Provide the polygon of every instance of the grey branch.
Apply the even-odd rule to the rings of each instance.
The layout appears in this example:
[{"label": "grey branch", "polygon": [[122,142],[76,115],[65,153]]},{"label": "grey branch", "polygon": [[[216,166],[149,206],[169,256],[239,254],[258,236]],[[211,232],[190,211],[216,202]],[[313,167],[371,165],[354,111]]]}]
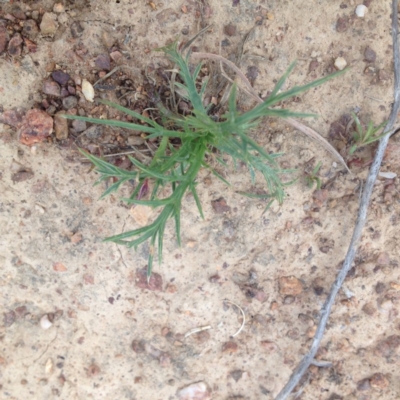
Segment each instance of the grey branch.
[{"label": "grey branch", "polygon": [[352,237],[343,265],[332,286],[329,294],[320,312],[320,318],[316,333],[314,337],[309,351],[303,358],[293,372],[289,380],[278,395],[275,400],[286,400],[301,378],[312,363],[316,354],[323,336],[336,296],[342,285],[351,266],[354,259],[366,220],[367,212],[372,192],[383,158],[389,139],[394,130],[393,128],[400,108],[400,60],[398,38],[398,0],[392,0],[392,33],[393,47],[394,69],[394,102],[390,116],[385,128],[386,136],[381,139],[366,181],[365,186],[360,202],[358,216]]}]

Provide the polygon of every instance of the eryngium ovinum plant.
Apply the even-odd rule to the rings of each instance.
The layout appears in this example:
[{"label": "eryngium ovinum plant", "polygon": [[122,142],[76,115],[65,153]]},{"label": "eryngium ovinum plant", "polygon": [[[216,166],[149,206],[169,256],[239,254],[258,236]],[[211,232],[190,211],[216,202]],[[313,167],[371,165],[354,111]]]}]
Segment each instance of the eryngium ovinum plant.
[{"label": "eryngium ovinum plant", "polygon": [[[257,172],[265,179],[267,194],[263,196],[269,199],[269,203],[275,200],[282,204],[285,184],[280,178],[281,174],[287,172],[279,168],[277,161],[278,154],[270,154],[253,140],[249,135],[264,117],[312,117],[316,115],[295,112],[282,108],[273,108],[274,105],[314,87],[319,86],[339,73],[335,73],[302,86],[296,86],[289,90],[280,92],[285,80],[294,68],[294,62],[279,80],[272,92],[264,102],[244,113],[238,113],[236,102],[236,86],[232,87],[227,111],[218,122],[212,119],[202,101],[207,82],[198,90],[195,82],[203,65],[199,64],[192,73],[189,67],[189,52],[185,55],[178,50],[177,42],[162,49],[179,70],[182,82],[174,82],[180,94],[184,94],[192,107],[190,115],[184,116],[168,112],[162,104],[159,109],[164,116],[162,125],[123,106],[103,100],[98,101],[125,113],[136,119],[139,123],[66,115],[67,118],[139,131],[147,134],[146,139],[160,138],[158,148],[151,162],[147,166],[134,158],[128,157],[136,169],[130,171],[122,169],[102,159],[83,151],[82,152],[94,165],[100,176],[96,185],[110,178],[114,178],[114,183],[103,193],[102,198],[118,190],[121,185],[128,181],[136,181],[136,186],[129,198],[122,198],[128,204],[145,205],[160,209],[158,216],[146,226],[106,238],[105,241],[136,248],[145,241],[150,241],[150,247],[147,270],[148,280],[151,275],[154,255],[157,254],[160,263],[162,258],[164,232],[168,221],[172,218],[175,222],[177,242],[181,243],[180,233],[182,200],[188,191],[193,194],[200,214],[203,218],[201,202],[196,189],[196,178],[201,168],[207,168],[228,185],[227,181],[211,167],[207,160],[216,159],[225,167],[224,157],[229,156],[234,163],[244,163],[248,168],[253,183]],[[141,192],[152,181],[152,190],[148,200],[142,199]],[[171,193],[166,197],[160,197],[161,189],[169,185]],[[180,146],[170,144],[172,138],[179,139]],[[173,126],[173,130],[166,128]]]}]

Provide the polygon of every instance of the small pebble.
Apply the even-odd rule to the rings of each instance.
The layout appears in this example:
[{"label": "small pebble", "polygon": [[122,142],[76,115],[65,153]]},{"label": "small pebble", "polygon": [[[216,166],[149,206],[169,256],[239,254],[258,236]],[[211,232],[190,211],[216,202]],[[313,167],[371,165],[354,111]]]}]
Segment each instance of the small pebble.
[{"label": "small pebble", "polygon": [[236,342],[232,341],[227,341],[229,342],[225,342],[222,347],[222,351],[223,353],[232,354],[237,352],[238,350],[238,345]]},{"label": "small pebble", "polygon": [[176,394],[179,400],[211,400],[211,391],[205,382],[198,382],[189,385],[179,390]]},{"label": "small pebble", "polygon": [[147,278],[147,269],[146,267],[141,269],[139,267],[136,271],[135,284],[138,288],[145,289],[152,291],[162,291],[163,281],[161,275],[153,272],[149,280],[149,282]]},{"label": "small pebble", "polygon": [[59,97],[61,96],[61,89],[59,85],[55,82],[51,80],[47,80],[43,82],[42,90],[44,94],[52,96]]},{"label": "small pebble", "polygon": [[64,140],[68,138],[68,120],[60,115],[64,113],[62,112],[58,112],[54,117],[54,127],[56,138],[59,140]]},{"label": "small pebble", "polygon": [[55,70],[57,71],[52,72],[51,77],[52,75],[53,80],[60,84],[61,85],[66,85],[70,78],[70,75],[60,70]]},{"label": "small pebble", "polygon": [[61,90],[61,97],[65,98],[65,97],[69,96],[69,91],[64,87],[62,87]]},{"label": "small pebble", "polygon": [[16,314],[12,309],[11,311],[4,313],[4,317],[3,322],[5,327],[9,327],[15,322],[16,318]]},{"label": "small pebble", "polygon": [[370,390],[370,384],[369,379],[364,379],[358,382],[357,383],[357,390],[360,391],[366,391]]},{"label": "small pebble", "polygon": [[24,20],[22,34],[25,36],[29,37],[31,39],[35,39],[39,32],[39,29],[36,22],[32,19],[30,19],[25,21]]},{"label": "small pebble", "polygon": [[85,130],[84,133],[88,139],[95,139],[99,138],[102,134],[103,133],[103,129],[101,126],[97,125],[92,125],[92,126]]},{"label": "small pebble", "polygon": [[54,35],[57,29],[58,25],[56,21],[56,18],[54,14],[46,12],[43,16],[40,26],[41,33],[44,35]]},{"label": "small pebble", "polygon": [[49,319],[47,314],[46,314],[42,316],[40,320],[40,325],[42,329],[46,330],[50,328],[53,324]]},{"label": "small pebble", "polygon": [[75,87],[71,86],[68,86],[67,89],[70,94],[74,95],[76,94],[76,90]]},{"label": "small pebble", "polygon": [[290,295],[289,296],[285,296],[284,301],[283,299],[283,304],[288,305],[293,304],[295,300],[295,297]]},{"label": "small pebble", "polygon": [[95,62],[96,68],[99,70],[104,70],[109,71],[111,68],[110,60],[110,56],[107,54],[101,54],[96,57]]},{"label": "small pebble", "polygon": [[229,36],[234,36],[236,34],[236,30],[237,30],[235,25],[231,24],[224,26],[224,33]]},{"label": "small pebble", "polygon": [[12,9],[11,14],[16,18],[21,20],[25,20],[26,19],[26,15],[25,14],[21,9],[19,6],[14,6]]},{"label": "small pebble", "polygon": [[16,33],[9,42],[8,47],[8,52],[10,56],[17,57],[21,55],[22,50],[22,46],[23,40],[20,34],[18,33]]},{"label": "small pebble", "polygon": [[377,264],[383,266],[389,265],[390,263],[390,258],[387,252],[382,252],[378,255],[377,260]]},{"label": "small pebble", "polygon": [[53,7],[53,12],[57,13],[61,13],[65,11],[64,5],[61,3],[55,3]]},{"label": "small pebble", "polygon": [[347,65],[347,64],[346,60],[342,57],[337,57],[339,58],[336,58],[334,65],[336,69],[341,70],[343,70]]},{"label": "small pebble", "polygon": [[31,53],[35,53],[37,50],[37,44],[30,40],[24,37],[24,39],[23,39],[27,50]]},{"label": "small pebble", "polygon": [[285,295],[294,296],[301,294],[303,290],[303,286],[300,280],[297,278],[293,276],[286,276],[279,278],[279,291],[281,295]]},{"label": "small pebble", "polygon": [[161,11],[156,15],[156,18],[161,26],[165,26],[166,25],[174,22],[181,17],[178,13],[176,13],[172,8],[168,8]]},{"label": "small pebble", "polygon": [[18,131],[18,135],[20,143],[30,146],[36,143],[45,141],[47,137],[51,135],[53,128],[53,119],[48,114],[43,111],[36,109],[32,109],[27,112],[19,130]]},{"label": "small pebble", "polygon": [[81,36],[84,30],[84,29],[80,23],[79,21],[75,21],[71,24],[70,28],[71,34],[73,38],[77,38]]},{"label": "small pebble", "polygon": [[217,214],[220,214],[228,212],[232,209],[231,208],[227,203],[226,200],[222,197],[219,198],[211,201],[212,206],[214,210]]},{"label": "small pebble", "polygon": [[68,110],[72,108],[77,106],[78,101],[76,97],[74,96],[67,96],[62,100],[63,108],[66,110]]},{"label": "small pebble", "polygon": [[110,49],[114,44],[115,42],[115,38],[108,32],[107,31],[103,31],[101,37],[102,41],[106,48]]},{"label": "small pebble", "polygon": [[94,96],[95,94],[94,89],[91,83],[85,79],[83,79],[82,82],[82,92],[86,100],[90,102],[93,102]]},{"label": "small pebble", "polygon": [[313,72],[314,71],[318,68],[319,64],[317,60],[312,60],[309,65],[309,72]]},{"label": "small pebble", "polygon": [[234,382],[237,382],[242,378],[243,372],[242,370],[234,370],[230,372],[230,376],[236,381]]},{"label": "small pebble", "polygon": [[51,374],[54,370],[54,364],[52,359],[50,358],[46,361],[45,368],[45,373],[47,374]]},{"label": "small pebble", "polygon": [[396,354],[397,350],[400,346],[400,336],[398,335],[392,335],[378,343],[374,351],[375,355],[383,357],[390,357]]},{"label": "small pebble", "polygon": [[376,61],[376,52],[368,46],[367,46],[364,52],[364,57],[365,61],[370,62],[372,62],[371,63]]},{"label": "small pebble", "polygon": [[390,382],[389,381],[386,377],[386,376],[381,373],[375,373],[370,379],[370,384],[373,389],[382,390],[386,389],[389,385]]},{"label": "small pebble", "polygon": [[361,4],[356,7],[355,13],[358,17],[363,18],[368,11],[368,9],[365,5]]},{"label": "small pebble", "polygon": [[350,20],[349,17],[345,16],[346,17],[342,17],[338,18],[336,25],[336,30],[341,33],[347,31],[347,28],[348,30],[350,24]]},{"label": "small pebble", "polygon": [[73,129],[78,133],[85,131],[87,129],[87,125],[85,121],[77,120],[73,120],[72,125]]}]

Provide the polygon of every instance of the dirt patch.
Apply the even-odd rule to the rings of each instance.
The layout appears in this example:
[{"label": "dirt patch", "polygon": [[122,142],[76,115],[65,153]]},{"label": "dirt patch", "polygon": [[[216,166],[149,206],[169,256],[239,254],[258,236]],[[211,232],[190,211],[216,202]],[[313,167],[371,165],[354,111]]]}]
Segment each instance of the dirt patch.
[{"label": "dirt patch", "polygon": [[[355,110],[363,121],[381,123],[390,113],[393,83],[389,3],[369,1],[365,18],[355,16],[356,1],[305,2],[224,0],[217,2],[196,1],[138,2],[124,1],[0,2],[0,103],[4,111],[19,107],[1,127],[0,170],[0,252],[3,322],[0,327],[0,382],[2,398],[42,398],[151,399],[184,398],[196,392],[205,399],[272,399],[286,382],[314,334],[319,311],[347,249],[354,224],[360,193],[374,147],[348,157],[348,115]],[[299,63],[284,88],[306,83],[334,71],[335,60],[341,56],[351,68],[344,76],[285,104],[289,109],[320,114],[320,118],[307,121],[344,155],[352,168],[351,176],[320,147],[281,121],[268,121],[252,136],[269,151],[285,153],[281,158],[284,168],[297,168],[298,182],[288,187],[286,202],[263,213],[266,203],[241,196],[237,192],[253,189],[248,174],[242,167],[228,173],[233,188],[227,188],[207,171],[202,171],[197,186],[206,219],[200,219],[193,197],[185,198],[182,211],[182,248],[176,246],[173,225],[166,230],[163,265],[155,265],[153,280],[147,283],[144,274],[149,248],[142,245],[137,252],[102,241],[105,237],[138,227],[138,221],[116,195],[97,202],[105,186],[92,187],[96,178],[77,151],[78,146],[102,155],[139,149],[137,158],[150,156],[141,134],[75,122],[57,123],[57,111],[114,118],[123,116],[107,107],[90,102],[81,90],[85,80],[94,86],[96,94],[153,117],[154,110],[148,110],[148,88],[165,85],[164,71],[173,66],[156,49],[178,38],[184,42],[210,24],[210,29],[193,44],[193,51],[213,52],[235,61],[244,37],[255,26],[244,48],[240,67],[260,95],[265,97],[295,58]],[[330,368],[311,366],[301,386],[303,399],[399,399],[399,301],[398,178],[380,178],[374,190],[369,217],[355,265],[335,306],[317,359],[334,363]],[[32,107],[54,117],[54,133],[30,147],[21,144],[22,115]],[[221,101],[224,81],[218,63],[205,61],[203,73],[212,77],[209,96]],[[383,171],[399,174],[397,136],[392,139]],[[321,160],[321,190],[306,187],[304,172]],[[239,93],[239,107],[244,111],[254,104],[245,93]],[[127,164],[125,156],[109,158],[122,167]],[[245,312],[245,328],[233,338],[242,323],[242,312],[233,302]],[[168,93],[160,93],[168,106]]]}]

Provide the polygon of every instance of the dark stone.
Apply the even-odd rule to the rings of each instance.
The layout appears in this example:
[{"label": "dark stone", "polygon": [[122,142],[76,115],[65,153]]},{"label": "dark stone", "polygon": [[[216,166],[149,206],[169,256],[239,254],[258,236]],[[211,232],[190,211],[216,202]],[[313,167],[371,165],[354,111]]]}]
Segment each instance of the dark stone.
[{"label": "dark stone", "polygon": [[237,382],[242,378],[243,372],[242,370],[235,370],[230,372],[230,376],[236,381],[234,382]]},{"label": "dark stone", "polygon": [[370,62],[372,62],[371,63],[376,61],[376,52],[368,46],[367,46],[364,52],[364,57],[365,61]]},{"label": "dark stone", "polygon": [[67,96],[62,100],[63,108],[66,110],[68,110],[77,106],[78,102],[77,98],[74,96]]},{"label": "dark stone", "polygon": [[102,127],[98,125],[92,125],[92,126],[85,130],[84,133],[88,139],[96,139],[102,135]]},{"label": "dark stone", "polygon": [[232,24],[227,24],[229,25],[224,26],[224,33],[229,36],[233,36],[235,35],[237,30],[236,26]]},{"label": "dark stone", "polygon": [[61,85],[66,85],[67,83],[70,79],[70,75],[60,70],[55,70],[57,71],[52,72],[51,77],[52,75],[53,80],[60,84]]},{"label": "dark stone", "polygon": [[43,82],[43,84],[42,89],[43,93],[51,96],[60,97],[61,93],[61,89],[59,85],[55,82],[51,80],[47,80]]},{"label": "dark stone", "polygon": [[23,40],[20,34],[18,33],[16,33],[9,42],[8,47],[8,51],[9,55],[16,57],[21,55],[22,50],[22,46]]},{"label": "dark stone", "polygon": [[100,70],[104,70],[108,71],[111,69],[110,58],[108,54],[101,54],[96,57],[95,62],[96,67]]},{"label": "dark stone", "polygon": [[349,17],[345,16],[343,17],[338,18],[336,25],[336,30],[341,33],[347,31],[350,25],[350,21]]},{"label": "dark stone", "polygon": [[24,22],[23,27],[22,34],[32,39],[35,39],[39,32],[39,29],[36,22],[34,20],[30,19]]},{"label": "dark stone", "polygon": [[16,18],[21,20],[25,20],[26,19],[26,15],[25,14],[21,9],[19,6],[15,5],[12,9],[11,14]]},{"label": "dark stone", "polygon": [[81,36],[84,30],[84,29],[80,23],[79,21],[75,21],[71,24],[70,28],[71,34],[73,38],[77,38]]}]

